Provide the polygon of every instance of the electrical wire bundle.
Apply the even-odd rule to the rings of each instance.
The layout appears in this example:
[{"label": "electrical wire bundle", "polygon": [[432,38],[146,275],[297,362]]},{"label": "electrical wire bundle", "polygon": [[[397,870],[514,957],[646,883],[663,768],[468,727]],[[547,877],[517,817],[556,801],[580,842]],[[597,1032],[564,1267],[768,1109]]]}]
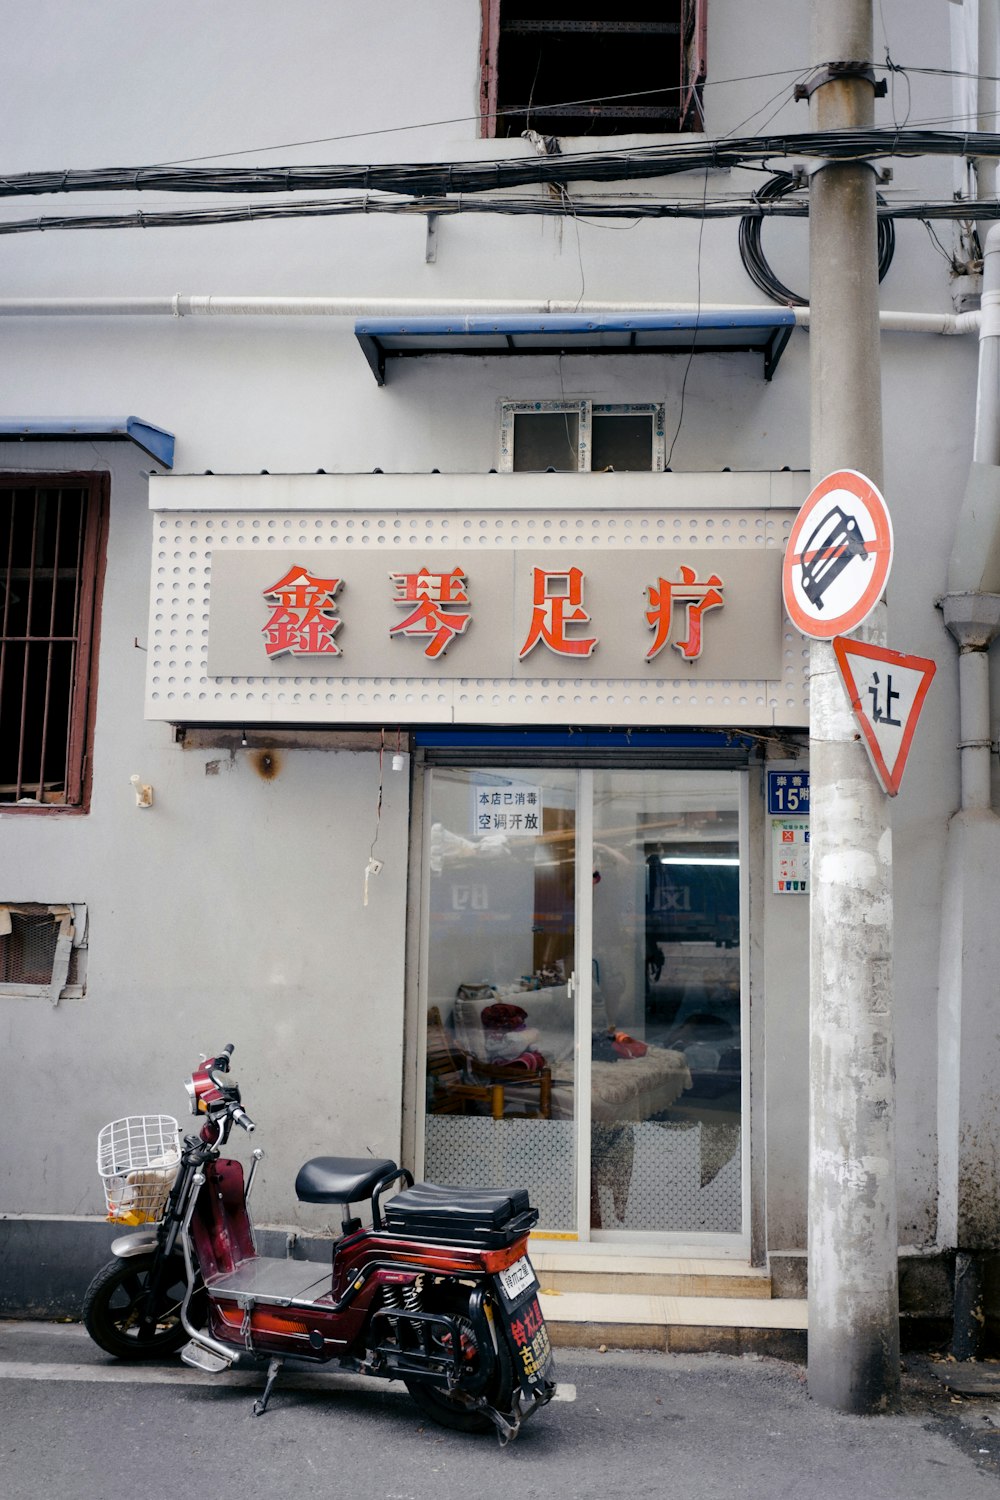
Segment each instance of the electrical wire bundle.
[{"label": "electrical wire bundle", "polygon": [[496,161],[409,164],[325,165],[277,167],[160,166],[31,172],[0,176],[0,197],[102,191],[285,193],[309,190],[356,190],[400,193],[416,197],[457,193],[478,193],[537,184],[564,185],[581,181],[627,181],[670,175],[680,172],[730,168],[774,158],[818,158],[842,162],[891,157],[947,156],[1000,157],[1000,135],[994,133],[882,128],[860,130],[811,132],[687,142],[611,152],[522,157]]}]

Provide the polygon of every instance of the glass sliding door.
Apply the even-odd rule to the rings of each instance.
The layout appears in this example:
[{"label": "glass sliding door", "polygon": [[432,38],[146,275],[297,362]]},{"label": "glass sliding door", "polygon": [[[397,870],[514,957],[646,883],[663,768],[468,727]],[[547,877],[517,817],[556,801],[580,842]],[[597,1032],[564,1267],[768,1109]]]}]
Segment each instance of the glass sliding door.
[{"label": "glass sliding door", "polygon": [[424,1173],[429,1180],[485,1186],[528,1185],[546,1231],[573,1234],[576,1228],[576,1145],[574,1063],[574,978],[576,966],[576,833],[577,775],[573,770],[435,769],[431,776],[426,960],[427,1030]]},{"label": "glass sliding door", "polygon": [[742,1234],[744,1139],[741,829],[742,776],[731,772],[516,767],[434,768],[430,773],[425,849],[424,1006],[426,1041],[423,1171],[432,1181],[529,1186],[544,1233],[583,1239],[725,1236]]},{"label": "glass sliding door", "polygon": [[594,773],[592,943],[594,984],[591,1083],[591,1230],[683,1234],[739,1234],[742,1228],[742,1037],[741,1032],[739,779],[730,773],[603,771]]}]

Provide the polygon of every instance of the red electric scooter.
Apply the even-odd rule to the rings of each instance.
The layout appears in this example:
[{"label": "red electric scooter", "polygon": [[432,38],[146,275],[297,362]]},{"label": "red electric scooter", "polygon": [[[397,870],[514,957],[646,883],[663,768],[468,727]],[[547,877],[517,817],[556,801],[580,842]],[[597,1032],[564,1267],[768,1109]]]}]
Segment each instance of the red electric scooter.
[{"label": "red electric scooter", "polygon": [[[258,1255],[247,1203],[263,1152],[256,1150],[246,1183],[241,1162],[221,1156],[234,1123],[251,1132],[255,1127],[242,1108],[239,1086],[228,1074],[232,1045],[200,1065],[187,1085],[192,1113],[206,1117],[199,1137],[180,1138],[176,1120],[142,1115],[114,1122],[100,1133],[98,1157],[112,1220],[150,1226],[114,1240],[112,1261],[95,1277],[84,1298],[83,1319],[94,1342],[117,1358],[136,1359],[180,1350],[184,1362],[215,1373],[246,1362],[269,1361],[263,1392],[252,1409],[262,1415],[285,1359],[330,1363],[370,1376],[402,1380],[423,1413],[444,1426],[466,1431],[496,1430],[502,1445],[516,1436],[522,1422],[555,1394],[550,1343],[538,1301],[538,1284],[527,1255],[527,1236],[538,1217],[524,1190],[500,1191],[418,1184],[392,1161],[319,1156],[305,1163],[296,1177],[296,1195],[303,1202],[342,1205],[342,1229],[332,1248],[332,1274],[319,1263]],[[370,1202],[370,1227],[352,1214],[352,1205]]]}]

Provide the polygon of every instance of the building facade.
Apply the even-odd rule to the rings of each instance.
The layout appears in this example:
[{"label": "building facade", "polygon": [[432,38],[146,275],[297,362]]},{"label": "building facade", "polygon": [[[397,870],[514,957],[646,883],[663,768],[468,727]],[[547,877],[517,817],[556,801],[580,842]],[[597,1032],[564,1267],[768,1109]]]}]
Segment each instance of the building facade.
[{"label": "building facade", "polygon": [[[102,1213],[92,1140],[111,1115],[180,1108],[180,1082],[199,1054],[234,1040],[238,1075],[269,1155],[256,1194],[260,1221],[318,1231],[323,1215],[293,1199],[295,1169],[310,1154],[390,1155],[438,1180],[530,1183],[545,1232],[579,1255],[702,1252],[758,1263],[806,1251],[808,1096],[808,646],[781,608],[780,559],[810,481],[808,323],[752,280],[735,219],[707,213],[796,167],[788,156],[631,179],[612,175],[438,194],[432,212],[400,187],[258,193],[222,177],[186,195],[95,180],[86,194],[6,197],[0,227],[4,262],[0,533],[7,549],[0,739],[0,936],[5,1230],[48,1246]],[[809,39],[804,7],[713,1],[617,11],[561,4],[539,32],[532,7],[447,0],[422,8],[381,0],[360,10],[181,5],[155,53],[116,0],[97,17],[22,11],[11,34],[5,175],[103,168],[351,165],[493,167],[594,153],[620,164],[653,148],[805,130]],[[977,288],[973,226],[898,218],[882,282],[885,450],[884,488],[896,532],[888,644],[934,660],[938,669],[893,812],[899,1243],[920,1256],[996,1248],[1000,1226],[992,1073],[994,812],[981,805],[955,843],[962,770],[958,653],[941,597],[991,592],[988,544],[959,551],[971,475],[992,497],[999,456],[976,453],[978,322],[954,312]],[[975,191],[964,160],[900,156],[882,193],[890,207]],[[967,53],[982,31],[973,3],[921,7],[923,47],[968,73],[996,74]],[[759,226],[768,268],[805,293],[807,222],[789,216]],[[912,72],[907,105],[915,125],[967,111],[971,81]],[[85,214],[144,222],[41,232],[23,221]],[[886,0],[886,47],[903,54],[913,7]],[[878,122],[902,125],[901,77],[893,74]],[[84,71],[101,83],[88,108],[67,108]],[[158,224],[156,214],[194,210],[206,221]],[[692,216],[643,216],[669,200]]]}]

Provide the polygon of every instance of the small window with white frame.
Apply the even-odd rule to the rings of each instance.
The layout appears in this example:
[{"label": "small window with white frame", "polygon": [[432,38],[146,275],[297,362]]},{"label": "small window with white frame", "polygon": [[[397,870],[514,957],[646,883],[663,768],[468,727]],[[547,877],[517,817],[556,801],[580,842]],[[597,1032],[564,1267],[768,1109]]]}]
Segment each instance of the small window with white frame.
[{"label": "small window with white frame", "polygon": [[86,906],[81,904],[0,903],[0,997],[23,998],[44,998],[56,1005],[60,999],[81,998],[86,994],[86,968],[88,921]]},{"label": "small window with white frame", "polygon": [[588,401],[541,400],[537,401],[509,401],[502,403],[499,470],[505,472],[662,472],[665,467],[665,409],[662,403],[605,404]]}]

